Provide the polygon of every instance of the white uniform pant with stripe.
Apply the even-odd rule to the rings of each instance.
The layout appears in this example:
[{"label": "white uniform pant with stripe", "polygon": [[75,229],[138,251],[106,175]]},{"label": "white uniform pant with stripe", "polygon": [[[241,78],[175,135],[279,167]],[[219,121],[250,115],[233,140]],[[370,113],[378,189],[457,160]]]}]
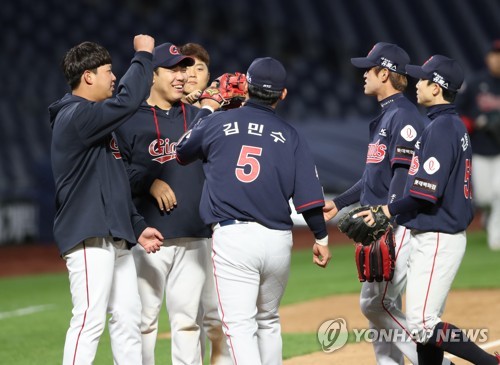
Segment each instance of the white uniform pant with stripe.
[{"label": "white uniform pant with stripe", "polygon": [[278,309],[288,281],[292,243],[291,231],[272,230],[256,223],[230,225],[222,227],[216,225],[214,229],[212,249],[215,283],[219,301],[219,311],[228,343],[235,365],[271,365],[282,364],[282,345],[280,319]]},{"label": "white uniform pant with stripe", "polygon": [[447,298],[453,281],[459,268],[466,249],[466,235],[465,231],[454,234],[450,234],[434,232],[419,232],[411,230],[410,240],[412,249],[409,261],[406,302],[406,316],[410,331],[417,336],[419,342],[426,343],[433,331],[435,326],[440,322]]},{"label": "white uniform pant with stripe", "polygon": [[132,251],[137,269],[139,291],[142,303],[142,321],[141,326],[143,349],[143,365],[155,365],[155,347],[158,331],[158,322],[164,296],[169,317],[171,332],[172,364],[177,365],[181,364],[198,365],[202,364],[200,344],[200,329],[196,321],[199,308],[202,288],[205,281],[206,273],[203,264],[203,253],[205,246],[206,238],[178,238],[174,239],[166,239],[159,252],[149,254],[141,247],[134,247]]},{"label": "white uniform pant with stripe", "polygon": [[136,271],[131,252],[124,241],[114,241],[112,237],[88,239],[81,243],[64,255],[69,276],[73,307],[71,322],[66,337],[64,352],[63,365],[88,365],[93,363],[96,353],[100,337],[105,327],[107,313],[111,315],[108,324],[114,361],[115,365],[136,365],[142,363],[141,350],[140,318],[141,306],[137,285]]}]

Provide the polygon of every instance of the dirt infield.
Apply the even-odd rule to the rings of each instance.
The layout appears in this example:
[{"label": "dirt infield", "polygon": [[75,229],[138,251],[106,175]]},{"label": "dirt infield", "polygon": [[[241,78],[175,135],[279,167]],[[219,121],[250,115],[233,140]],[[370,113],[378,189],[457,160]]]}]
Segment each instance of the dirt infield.
[{"label": "dirt infield", "polygon": [[[367,322],[359,310],[359,295],[354,293],[349,295],[338,295],[282,307],[280,311],[282,319],[282,329],[284,333],[308,333],[315,334],[321,323],[329,319],[344,318],[350,330],[367,328]],[[474,329],[488,328],[488,340],[484,345],[490,346],[496,342],[495,346],[487,348],[488,352],[500,351],[500,324],[498,320],[498,313],[500,313],[500,290],[463,290],[451,292],[444,313],[443,320],[453,323],[461,328]],[[298,357],[284,361],[284,365],[309,365],[376,364],[371,344],[367,342],[360,343],[350,343],[335,352],[327,354],[321,352]],[[453,357],[453,362],[458,365],[470,363]]]}]

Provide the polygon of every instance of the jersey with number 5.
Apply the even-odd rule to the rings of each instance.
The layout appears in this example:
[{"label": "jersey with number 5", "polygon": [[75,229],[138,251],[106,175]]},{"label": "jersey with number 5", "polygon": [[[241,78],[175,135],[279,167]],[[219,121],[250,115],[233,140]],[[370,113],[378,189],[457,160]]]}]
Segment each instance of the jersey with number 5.
[{"label": "jersey with number 5", "polygon": [[180,164],[187,164],[198,158],[204,161],[205,182],[200,205],[200,214],[205,223],[210,224],[229,219],[234,219],[258,222],[271,229],[289,230],[293,226],[289,201],[291,197],[298,213],[324,205],[323,192],[316,171],[312,155],[305,141],[292,126],[277,116],[272,108],[255,103],[250,100],[243,107],[222,112],[217,112],[201,120],[179,140],[177,147],[177,159]]},{"label": "jersey with number 5", "polygon": [[401,214],[396,221],[406,227],[424,231],[443,232],[452,234],[465,230],[472,220],[473,216],[472,188],[471,181],[472,159],[472,151],[469,136],[464,125],[456,113],[454,105],[446,104],[429,107],[428,115],[432,122],[426,127],[415,147],[415,153],[408,174],[405,194],[434,203],[425,210],[416,214]]}]

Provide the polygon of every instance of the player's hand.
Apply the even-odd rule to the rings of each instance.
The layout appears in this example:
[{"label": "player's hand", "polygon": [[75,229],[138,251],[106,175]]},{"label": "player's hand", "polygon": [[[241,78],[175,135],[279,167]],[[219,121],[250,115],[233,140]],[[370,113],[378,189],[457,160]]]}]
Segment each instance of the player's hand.
[{"label": "player's hand", "polygon": [[158,179],[155,179],[150,188],[150,193],[156,200],[160,209],[167,212],[175,208],[177,204],[176,196],[174,192],[168,184],[162,180]]},{"label": "player's hand", "polygon": [[[371,226],[375,224],[375,218],[370,210],[365,210],[367,211],[362,211],[356,214],[359,216],[362,216],[365,222],[368,226]],[[389,206],[386,205],[382,206],[382,212],[388,217],[386,218],[391,218],[391,214],[389,212],[388,207]]]},{"label": "player's hand", "polygon": [[141,51],[145,51],[151,53],[152,53],[155,45],[155,41],[153,37],[152,37],[148,35],[139,34],[141,35],[136,35],[134,38],[134,50],[138,52]]},{"label": "player's hand", "polygon": [[193,104],[198,101],[198,100],[201,95],[202,91],[200,90],[196,90],[185,96],[186,101],[190,104]]},{"label": "player's hand", "polygon": [[327,200],[326,202],[325,200],[325,205],[323,208],[323,212],[325,221],[329,221],[330,220],[336,216],[338,212],[338,210],[335,204],[332,200]]},{"label": "player's hand", "polygon": [[323,246],[316,243],[315,243],[313,247],[313,263],[323,268],[325,268],[328,264],[331,258],[331,254],[329,250],[328,246]]},{"label": "player's hand", "polygon": [[160,250],[160,248],[163,244],[163,240],[164,238],[160,232],[156,229],[152,227],[147,227],[141,234],[141,235],[138,239],[139,244],[145,249],[147,253],[154,253]]}]

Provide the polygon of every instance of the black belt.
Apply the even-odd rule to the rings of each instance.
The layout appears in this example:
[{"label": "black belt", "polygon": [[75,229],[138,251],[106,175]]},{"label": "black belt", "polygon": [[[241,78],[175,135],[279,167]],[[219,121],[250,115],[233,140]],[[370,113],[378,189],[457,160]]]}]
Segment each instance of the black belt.
[{"label": "black belt", "polygon": [[218,223],[220,227],[228,226],[229,225],[240,224],[244,224],[253,223],[250,221],[243,221],[232,219],[234,220],[225,220]]}]

